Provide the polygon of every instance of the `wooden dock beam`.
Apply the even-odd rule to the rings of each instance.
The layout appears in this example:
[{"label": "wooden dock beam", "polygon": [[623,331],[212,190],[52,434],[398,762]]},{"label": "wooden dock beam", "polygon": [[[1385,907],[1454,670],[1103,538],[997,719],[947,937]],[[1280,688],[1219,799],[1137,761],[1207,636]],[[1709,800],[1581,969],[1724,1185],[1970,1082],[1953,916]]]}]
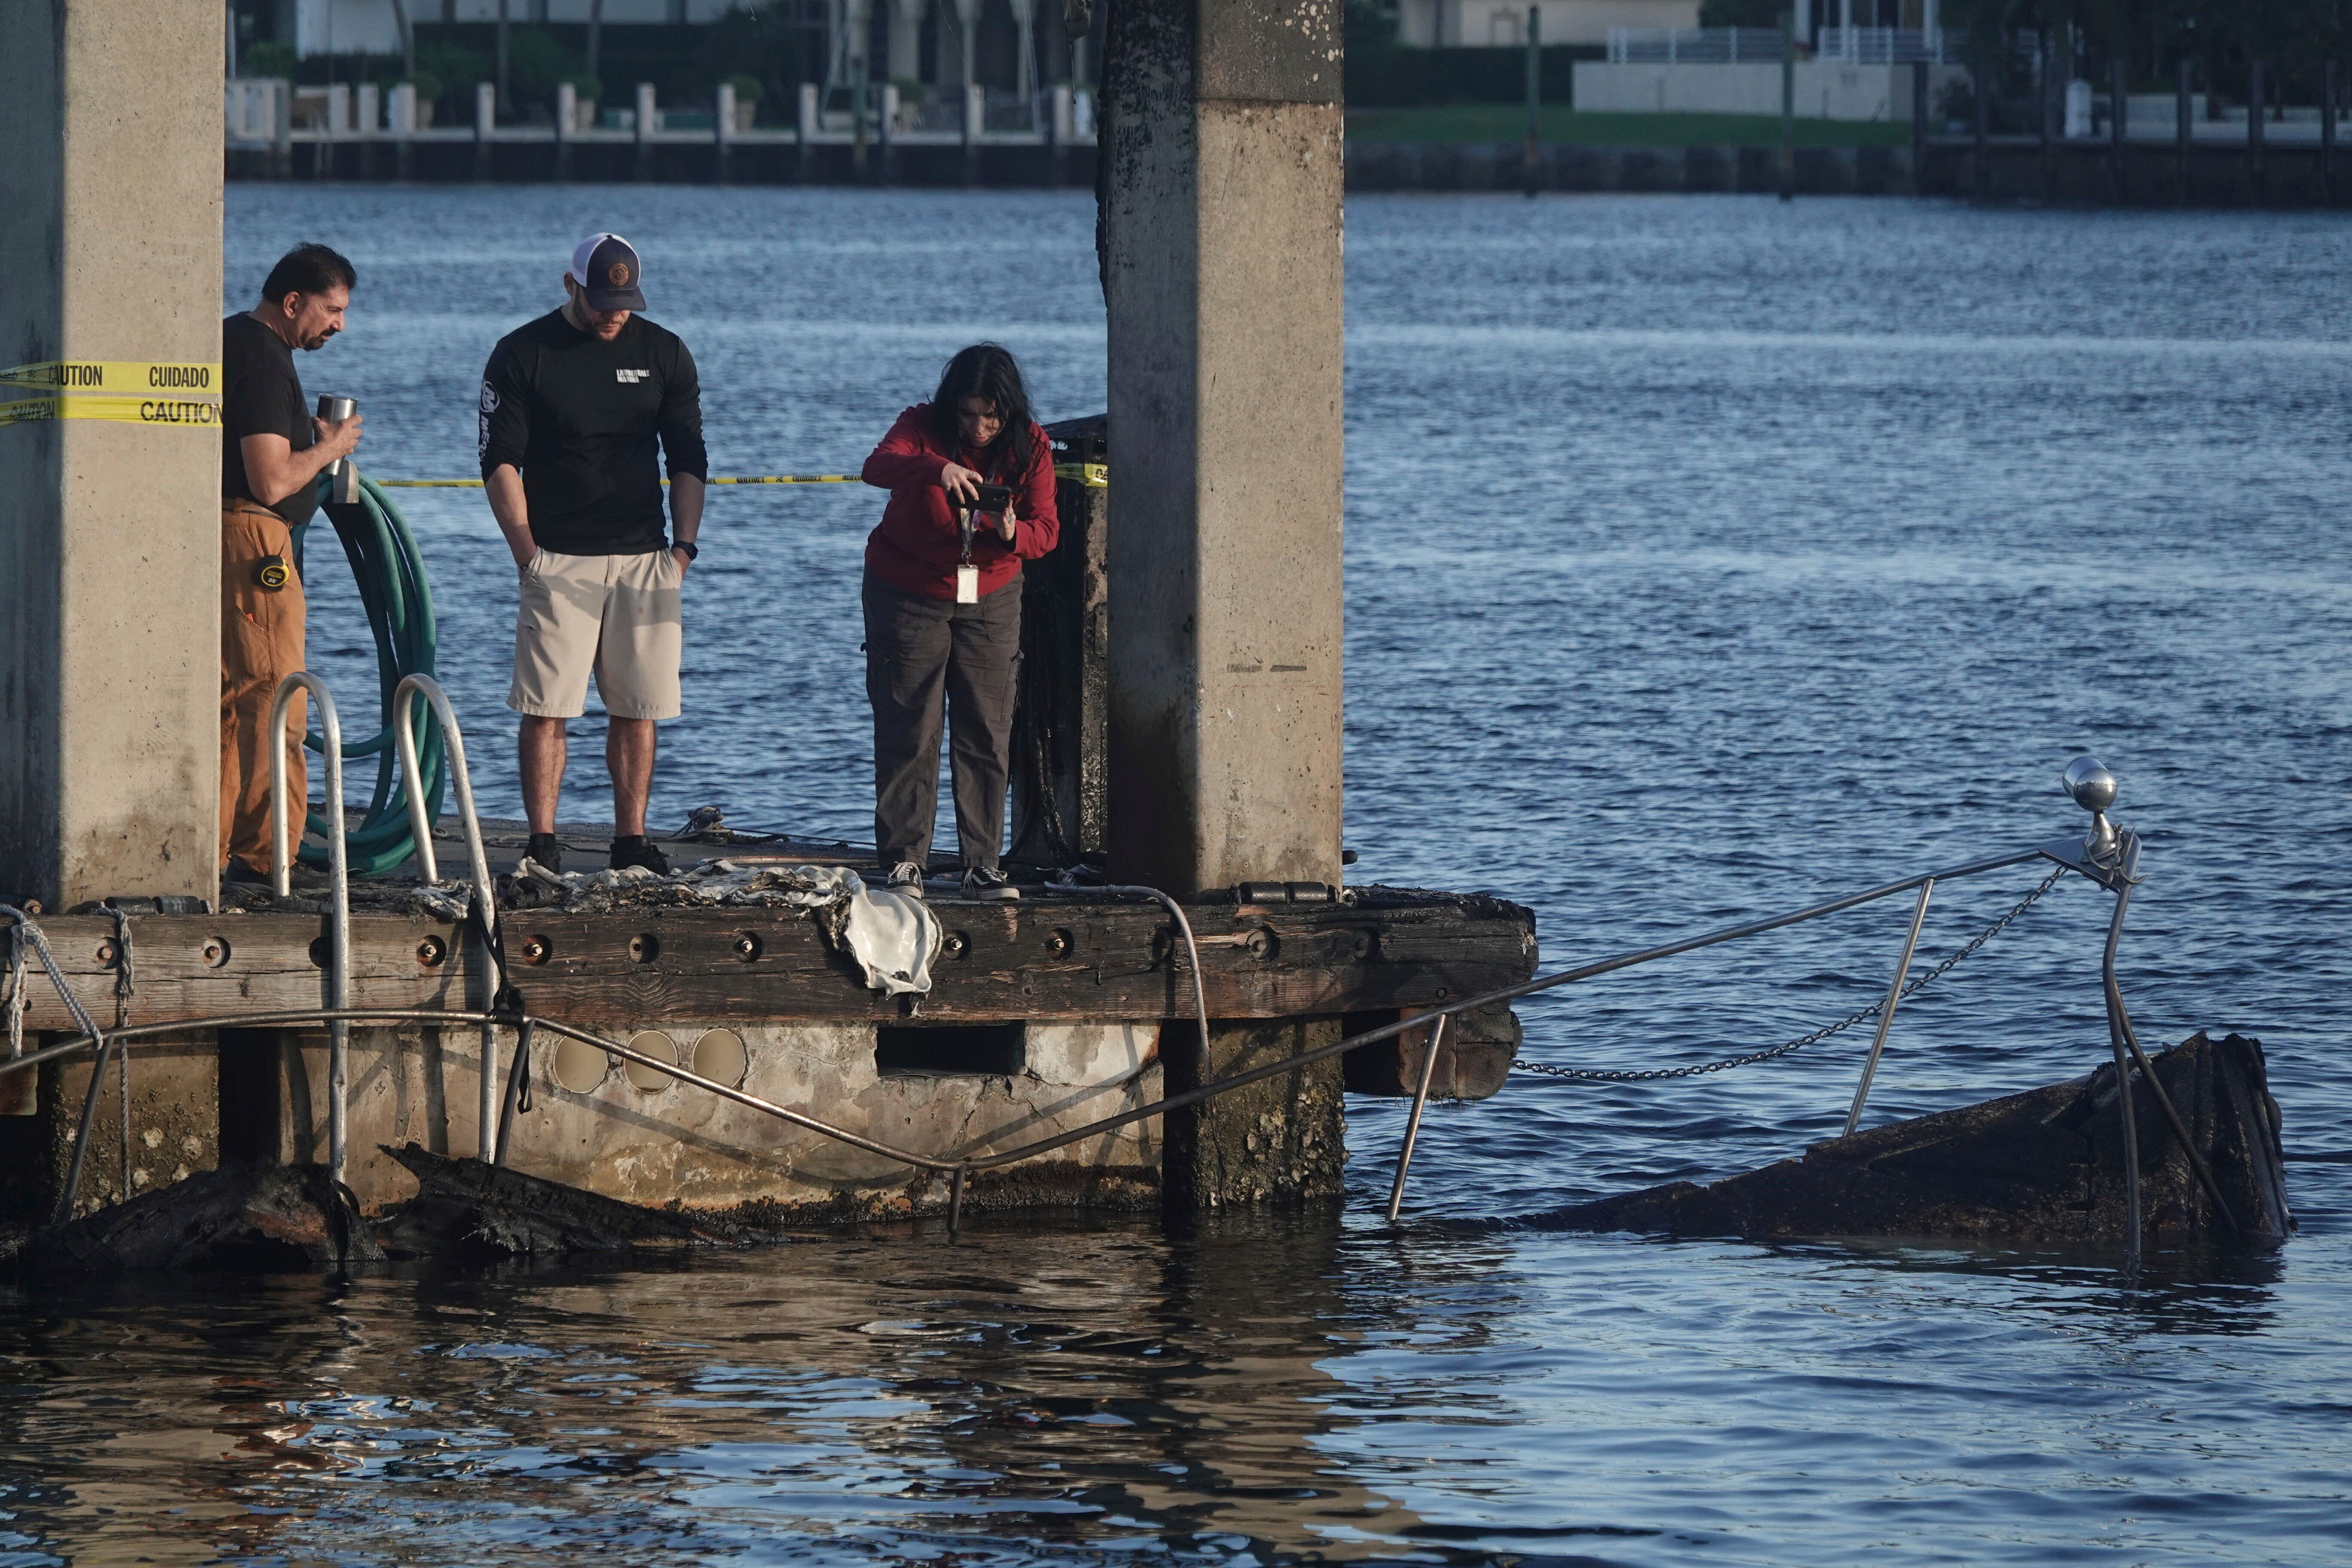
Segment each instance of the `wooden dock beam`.
[{"label": "wooden dock beam", "polygon": [[[882,996],[798,910],[638,908],[595,915],[509,910],[504,940],[526,1010],[624,1043],[649,1034],[683,1066],[902,1148],[948,1159],[1011,1147],[1199,1082],[1190,966],[1165,910],[1142,902],[1039,897],[1017,904],[935,900],[950,937],[928,996]],[[1532,917],[1509,903],[1372,890],[1354,903],[1204,902],[1191,907],[1221,1072],[1239,1070],[1442,1002],[1528,979],[1536,961]],[[629,1201],[716,1205],[766,1200],[807,1219],[898,1217],[944,1206],[945,1181],[793,1130],[707,1092],[616,1067],[599,1049],[541,1031],[514,1149],[518,1168]],[[1344,1161],[1338,1061],[1211,1102],[1214,1115],[1158,1121],[981,1175],[971,1206],[1211,1207],[1328,1191]],[[226,1158],[296,1163],[320,1159],[326,1118],[326,1035],[302,1025],[197,1031],[132,1047],[132,1194]],[[325,1000],[326,919],[315,913],[130,916],[132,966],[125,995],[114,919],[63,916],[42,922],[53,952],[83,1005],[106,1027],[317,1009]],[[471,1155],[478,1147],[479,1029],[420,1023],[352,1029],[352,1185],[370,1210],[406,1196],[410,1181],[381,1144]],[[353,917],[352,1005],[464,1012],[484,990],[475,949],[450,922],[367,912]],[[87,1057],[44,1064],[30,1114],[0,1118],[0,1184],[45,1214],[53,1205],[89,1076]],[[110,1073],[81,1208],[120,1196],[120,1109]],[[1393,1093],[1418,1071],[1415,1040],[1369,1046],[1349,1084],[1360,1092]],[[28,1047],[58,1043],[74,1020],[35,965],[26,995]],[[1444,1077],[1454,1093],[1491,1094],[1500,1080],[1492,1047]],[[500,1074],[511,1059],[516,1032],[500,1029]],[[733,1047],[740,1081],[711,1065]]]}]

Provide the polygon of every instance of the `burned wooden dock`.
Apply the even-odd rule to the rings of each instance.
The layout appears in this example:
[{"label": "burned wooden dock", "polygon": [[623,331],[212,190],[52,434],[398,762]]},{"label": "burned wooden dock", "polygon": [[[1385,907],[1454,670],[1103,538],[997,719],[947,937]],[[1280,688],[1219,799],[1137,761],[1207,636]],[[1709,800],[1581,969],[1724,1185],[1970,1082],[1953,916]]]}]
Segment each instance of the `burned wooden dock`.
[{"label": "burned wooden dock", "polygon": [[[592,914],[525,907],[502,915],[507,1007],[551,1023],[535,1035],[510,1138],[517,1167],[620,1199],[715,1206],[765,1200],[804,1218],[876,1217],[937,1211],[950,1194],[939,1176],[812,1134],[557,1031],[557,1026],[627,1045],[762,1101],[809,1108],[896,1146],[972,1156],[1104,1117],[1197,1082],[1192,954],[1224,1066],[1243,1068],[1528,978],[1536,962],[1532,916],[1494,898],[1300,885],[1248,889],[1188,904],[1189,946],[1165,909],[1098,892],[1031,890],[1018,903],[931,898],[944,932],[927,994],[879,993],[804,909],[630,906]],[[93,1127],[81,1207],[132,1196],[221,1159],[303,1163],[325,1158],[330,1040],[321,1022],[332,933],[324,907],[299,893],[248,911],[79,913],[40,921],[65,979],[102,1028],[147,1032],[131,1052],[129,1161],[117,1116]],[[348,1182],[371,1212],[408,1196],[414,1183],[383,1147],[415,1142],[439,1154],[484,1152],[481,1011],[501,977],[462,920],[359,908],[352,914],[347,1008],[417,1016],[351,1027]],[[1187,1174],[1185,1192],[1206,1201],[1333,1189],[1342,1152],[1339,1092],[1411,1094],[1422,1044],[1410,1035],[1293,1074],[1244,1112],[1249,1095],[1172,1129],[1154,1118],[973,1181],[973,1204],[1150,1207],[1162,1202],[1167,1141],[1195,1150],[1234,1130],[1211,1193]],[[21,1118],[0,1125],[0,1158],[15,1161],[26,1199],[46,1206],[64,1181],[92,1065],[86,1052],[14,1075]],[[1468,1098],[1498,1089],[1517,1042],[1516,1021],[1500,1006],[1457,1028],[1442,1053],[1441,1089]],[[24,985],[28,1049],[79,1026],[53,987]],[[493,1074],[504,1071],[520,1035],[493,1031]],[[389,880],[359,889],[361,905],[410,892]]]}]

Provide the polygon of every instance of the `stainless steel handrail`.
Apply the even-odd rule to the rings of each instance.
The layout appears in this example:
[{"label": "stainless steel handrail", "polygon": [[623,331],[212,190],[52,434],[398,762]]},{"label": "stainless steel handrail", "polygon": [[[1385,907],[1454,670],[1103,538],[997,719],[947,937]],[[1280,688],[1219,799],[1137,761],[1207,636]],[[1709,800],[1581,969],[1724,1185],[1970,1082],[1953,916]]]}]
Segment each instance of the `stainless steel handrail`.
[{"label": "stainless steel handrail", "polygon": [[1852,1135],[1857,1129],[1880,1058],[1891,1029],[1935,884],[1932,879],[1921,885],[1911,922],[1889,989],[1881,1007],[1877,1027],[1843,1129],[1844,1135]]},{"label": "stainless steel handrail", "polygon": [[[331,885],[330,957],[326,978],[328,1008],[334,1011],[348,1008],[351,963],[349,880],[343,791],[341,732],[336,705],[325,682],[309,671],[296,671],[283,678],[270,707],[270,795],[273,890],[282,899],[290,893],[290,862],[289,851],[285,719],[295,691],[307,690],[320,707],[326,772],[326,832]],[[348,1024],[335,1019],[330,1023],[329,1167],[334,1181],[342,1182],[346,1172],[348,1131]]]},{"label": "stainless steel handrail", "polygon": [[[429,886],[438,882],[437,865],[420,777],[414,729],[408,721],[407,696],[413,692],[424,698],[441,727],[468,859],[474,898],[483,923],[485,951],[475,971],[482,985],[495,987],[488,949],[498,941],[499,913],[494,884],[485,851],[460,730],[445,690],[431,676],[411,672],[395,688],[391,710],[399,764],[407,784],[405,793],[420,880]],[[492,1155],[498,1105],[496,1024],[484,1024],[480,1042],[481,1066],[478,1116],[478,1153],[486,1161]],[[487,1005],[494,999],[487,994],[478,999]]]},{"label": "stainless steel handrail", "polygon": [[1387,1222],[1393,1226],[1399,1217],[1406,1180],[1433,1078],[1434,1068],[1451,1018],[1441,1016],[1431,1026],[1412,1105],[1402,1139],[1386,1215]]}]

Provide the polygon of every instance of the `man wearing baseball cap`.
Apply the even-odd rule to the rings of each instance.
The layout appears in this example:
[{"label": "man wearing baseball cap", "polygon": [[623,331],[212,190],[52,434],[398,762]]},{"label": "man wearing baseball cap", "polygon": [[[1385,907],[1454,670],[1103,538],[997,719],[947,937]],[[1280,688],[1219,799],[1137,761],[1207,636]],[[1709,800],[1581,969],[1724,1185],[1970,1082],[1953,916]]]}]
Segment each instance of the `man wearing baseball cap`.
[{"label": "man wearing baseball cap", "polygon": [[[592,673],[608,718],[606,757],[615,800],[610,865],[667,871],[667,858],[644,836],[656,748],[655,723],[681,712],[681,583],[695,556],[708,472],[694,359],[677,336],[645,319],[639,254],[620,236],[598,232],[578,242],[563,279],[564,305],[500,339],[488,361],[480,390],[479,462],[489,502],[520,571],[520,596],[509,707],[520,713],[520,760],[531,860],[560,870],[555,823],[567,751],[566,720],[583,715]],[[666,540],[657,443],[670,476],[670,534]]]}]

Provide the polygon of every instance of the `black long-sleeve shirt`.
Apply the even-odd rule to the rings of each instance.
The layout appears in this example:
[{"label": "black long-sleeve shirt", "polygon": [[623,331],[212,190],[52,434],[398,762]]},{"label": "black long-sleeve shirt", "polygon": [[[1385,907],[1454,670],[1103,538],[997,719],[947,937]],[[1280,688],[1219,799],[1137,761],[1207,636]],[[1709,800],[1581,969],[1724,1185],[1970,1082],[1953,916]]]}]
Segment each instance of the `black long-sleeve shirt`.
[{"label": "black long-sleeve shirt", "polygon": [[708,478],[696,365],[677,335],[635,314],[609,343],[573,327],[559,310],[517,329],[498,342],[486,367],[480,395],[479,461],[486,480],[499,465],[512,464],[521,471],[533,539],[541,548],[569,555],[642,553],[661,548],[666,533],[656,441],[667,458],[669,477]]}]

